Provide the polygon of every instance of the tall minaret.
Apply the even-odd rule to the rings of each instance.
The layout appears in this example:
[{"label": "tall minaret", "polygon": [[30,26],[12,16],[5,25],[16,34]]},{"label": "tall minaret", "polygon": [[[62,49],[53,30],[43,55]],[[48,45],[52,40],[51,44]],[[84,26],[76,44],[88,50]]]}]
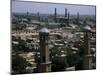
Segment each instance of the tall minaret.
[{"label": "tall minaret", "polygon": [[92,65],[91,67],[92,63],[91,65],[92,61],[90,50],[90,37],[91,29],[87,24],[84,28],[84,49],[83,53],[84,51],[83,56],[83,69],[85,70],[92,69]]},{"label": "tall minaret", "polygon": [[49,37],[49,32],[47,28],[42,28],[39,33],[39,37],[40,41],[39,46],[40,44],[40,65],[39,72],[51,72],[51,65],[49,52],[48,43],[48,38],[49,40],[48,35]]},{"label": "tall minaret", "polygon": [[54,21],[57,22],[57,18],[56,20],[57,16],[57,8],[55,8],[54,17]]},{"label": "tall minaret", "polygon": [[77,12],[77,25],[79,25],[79,12]]},{"label": "tall minaret", "polygon": [[69,25],[69,19],[70,13],[68,11],[67,20],[67,25]]},{"label": "tall minaret", "polygon": [[65,17],[67,17],[67,8],[65,8]]},{"label": "tall minaret", "polygon": [[37,14],[38,21],[40,21],[40,13],[38,11]]}]

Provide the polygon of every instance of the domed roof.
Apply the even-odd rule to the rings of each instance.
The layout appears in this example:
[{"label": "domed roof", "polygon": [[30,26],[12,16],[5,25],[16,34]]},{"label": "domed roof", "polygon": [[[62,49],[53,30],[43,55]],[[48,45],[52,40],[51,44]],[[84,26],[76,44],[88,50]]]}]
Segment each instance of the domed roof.
[{"label": "domed roof", "polygon": [[39,32],[45,33],[49,33],[49,30],[45,27],[41,29],[40,30]]},{"label": "domed roof", "polygon": [[86,31],[91,31],[91,27],[87,25],[83,27],[83,30]]}]

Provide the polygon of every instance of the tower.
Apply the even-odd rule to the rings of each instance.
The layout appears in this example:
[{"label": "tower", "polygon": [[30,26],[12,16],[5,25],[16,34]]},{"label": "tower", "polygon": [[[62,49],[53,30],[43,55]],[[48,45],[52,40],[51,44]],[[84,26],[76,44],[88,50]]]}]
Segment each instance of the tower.
[{"label": "tower", "polygon": [[86,70],[91,69],[92,65],[91,67],[92,59],[90,51],[90,38],[91,28],[87,25],[83,28],[84,30],[84,49],[83,53],[84,51],[83,56],[83,69]]},{"label": "tower", "polygon": [[37,12],[37,20],[40,21],[40,14],[41,13]]},{"label": "tower", "polygon": [[68,27],[69,25],[69,19],[70,13],[68,11],[67,22]]},{"label": "tower", "polygon": [[57,16],[57,8],[55,8],[54,17],[54,21],[57,22],[57,18],[56,20]]},{"label": "tower", "polygon": [[65,8],[65,17],[67,17],[67,8]]},{"label": "tower", "polygon": [[77,25],[79,25],[79,11],[77,14]]},{"label": "tower", "polygon": [[39,33],[39,37],[40,41],[39,46],[40,44],[40,63],[39,72],[51,72],[51,65],[49,52],[48,45],[48,38],[49,40],[48,35],[49,37],[49,32],[47,28],[42,28]]}]

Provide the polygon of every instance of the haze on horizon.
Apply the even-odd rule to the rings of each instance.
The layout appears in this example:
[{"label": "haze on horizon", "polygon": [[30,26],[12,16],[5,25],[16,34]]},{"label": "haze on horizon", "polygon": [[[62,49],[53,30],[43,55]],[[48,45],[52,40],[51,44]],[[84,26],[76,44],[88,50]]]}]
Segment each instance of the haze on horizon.
[{"label": "haze on horizon", "polygon": [[78,11],[80,13],[78,14],[85,15],[95,15],[96,7],[94,6],[84,5],[80,5],[66,4],[48,3],[35,2],[33,1],[34,2],[30,1],[12,1],[12,12],[17,13],[27,13],[25,12],[33,13],[37,13],[38,12],[42,14],[54,14],[54,8],[57,8],[57,14],[65,14],[65,9],[66,7],[69,13],[70,11],[70,14],[77,14]]}]

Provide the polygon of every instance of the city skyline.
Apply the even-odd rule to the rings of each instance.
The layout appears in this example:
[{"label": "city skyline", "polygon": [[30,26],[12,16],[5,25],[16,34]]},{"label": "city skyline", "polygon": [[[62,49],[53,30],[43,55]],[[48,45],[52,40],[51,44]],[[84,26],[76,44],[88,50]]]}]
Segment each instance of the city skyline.
[{"label": "city skyline", "polygon": [[95,6],[84,5],[80,5],[68,4],[63,4],[49,3],[36,2],[32,1],[34,2],[29,1],[31,2],[21,1],[12,1],[12,12],[17,13],[24,13],[28,12],[33,13],[37,13],[38,12],[42,14],[54,14],[54,8],[57,8],[57,13],[60,14],[64,14],[65,13],[65,9],[66,7],[69,13],[70,11],[70,14],[77,14],[77,12],[79,12],[81,16],[82,15],[95,15],[96,14],[95,11],[96,13],[95,8],[96,10]]},{"label": "city skyline", "polygon": [[27,1],[27,2],[20,1],[18,2],[14,1],[16,2],[12,2],[12,14],[11,18],[12,32],[12,49],[12,68],[11,73],[15,75],[16,74],[28,74],[33,73],[31,74],[38,73],[58,72],[63,71],[72,71],[85,70],[89,70],[96,69],[96,17],[95,12],[96,8],[95,6],[83,5],[62,4],[58,3],[60,4],[48,3]]}]

